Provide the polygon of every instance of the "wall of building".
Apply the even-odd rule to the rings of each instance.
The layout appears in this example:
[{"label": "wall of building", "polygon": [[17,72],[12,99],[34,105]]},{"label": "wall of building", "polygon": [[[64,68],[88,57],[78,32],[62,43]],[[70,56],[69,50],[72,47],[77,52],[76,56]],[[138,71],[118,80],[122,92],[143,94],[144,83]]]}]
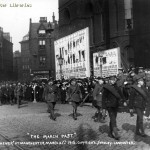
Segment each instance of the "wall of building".
[{"label": "wall of building", "polygon": [[12,43],[1,36],[1,40],[0,41],[1,41],[0,54],[0,60],[1,58],[0,64],[0,68],[1,72],[0,76],[0,80],[11,80],[14,78],[12,77],[13,71],[13,45]]},{"label": "wall of building", "polygon": [[121,56],[123,60],[122,62],[122,66],[126,69],[130,64],[128,57],[124,52],[126,47],[130,46],[131,48],[130,41],[130,32],[126,29],[125,22],[125,15],[124,0],[91,0],[75,0],[67,1],[64,0],[59,6],[59,36],[56,38],[58,39],[73,33],[86,27],[89,27],[90,35],[90,48],[91,64],[93,64],[92,60],[92,56],[93,52],[109,49],[109,48],[120,47],[121,51]]}]

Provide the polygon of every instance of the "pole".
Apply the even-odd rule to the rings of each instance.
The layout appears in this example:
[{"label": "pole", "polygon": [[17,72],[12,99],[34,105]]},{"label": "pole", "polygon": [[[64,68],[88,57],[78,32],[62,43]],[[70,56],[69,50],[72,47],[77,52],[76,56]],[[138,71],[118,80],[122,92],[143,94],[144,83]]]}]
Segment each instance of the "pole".
[{"label": "pole", "polygon": [[34,87],[34,99],[33,103],[37,103],[36,98],[36,90],[35,92],[36,84]]},{"label": "pole", "polygon": [[102,57],[100,55],[100,75],[102,78]]}]

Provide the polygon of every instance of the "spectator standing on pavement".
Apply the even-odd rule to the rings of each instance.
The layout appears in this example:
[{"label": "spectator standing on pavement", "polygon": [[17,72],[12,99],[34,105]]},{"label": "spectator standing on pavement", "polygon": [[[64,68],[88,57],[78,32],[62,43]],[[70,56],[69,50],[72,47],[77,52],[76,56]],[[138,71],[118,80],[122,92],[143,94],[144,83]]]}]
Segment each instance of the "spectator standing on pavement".
[{"label": "spectator standing on pavement", "polygon": [[82,95],[79,85],[77,83],[75,77],[73,80],[72,78],[70,82],[71,84],[68,90],[69,99],[72,103],[73,109],[73,119],[76,120],[77,120],[77,108],[79,105],[82,99]]},{"label": "spectator standing on pavement", "polygon": [[135,134],[140,136],[145,137],[147,136],[144,131],[143,122],[143,117],[144,111],[146,107],[146,104],[148,104],[150,100],[149,101],[148,92],[147,93],[146,88],[144,86],[144,81],[142,77],[140,75],[137,79],[137,84],[132,85],[130,90],[129,103],[130,112],[134,112],[133,111],[134,108],[137,114],[136,127],[136,129]]},{"label": "spectator standing on pavement", "polygon": [[21,94],[23,94],[23,90],[20,82],[19,81],[15,89],[17,100],[17,105],[19,109],[21,104],[21,99],[23,95]]},{"label": "spectator standing on pavement", "polygon": [[105,84],[103,88],[104,88],[103,94],[102,97],[102,108],[107,110],[109,115],[110,120],[109,127],[110,129],[109,136],[116,139],[117,140],[119,140],[120,136],[118,133],[116,118],[117,118],[117,114],[119,105],[119,101],[121,100],[121,97],[119,93],[118,92],[118,87],[116,85],[116,78],[117,77],[113,76],[111,78],[110,76],[109,84]]},{"label": "spectator standing on pavement", "polygon": [[50,118],[55,121],[56,119],[56,117],[54,113],[54,109],[56,104],[57,98],[57,87],[54,83],[53,85],[53,81],[51,78],[48,82],[48,85],[45,86],[43,95],[46,102],[47,102],[48,108],[48,112],[50,112]]}]

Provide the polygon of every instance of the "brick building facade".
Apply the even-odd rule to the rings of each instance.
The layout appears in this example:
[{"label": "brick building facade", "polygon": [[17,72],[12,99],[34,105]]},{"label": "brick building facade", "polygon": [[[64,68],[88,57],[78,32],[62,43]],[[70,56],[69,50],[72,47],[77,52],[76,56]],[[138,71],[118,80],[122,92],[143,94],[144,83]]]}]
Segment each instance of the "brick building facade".
[{"label": "brick building facade", "polygon": [[48,78],[51,76],[55,76],[55,72],[54,53],[54,47],[53,43],[54,39],[53,38],[53,33],[52,33],[55,28],[56,25],[57,27],[57,22],[55,19],[54,13],[53,16],[53,21],[51,22],[47,22],[47,17],[40,17],[40,21],[35,23],[34,24],[30,18],[29,33],[29,43],[30,63],[30,70],[32,75],[33,73],[34,77],[44,77]]},{"label": "brick building facade", "polygon": [[[142,1],[140,0],[59,0],[59,27],[56,36],[57,40],[58,39],[73,33],[84,28],[89,27],[90,33],[90,48],[91,64],[93,64],[92,61],[93,52],[114,48],[116,47],[120,47],[121,53],[121,64],[126,71],[131,65],[135,66],[139,66],[150,67],[149,59],[148,59],[150,55],[149,50],[149,33],[150,27],[148,19],[149,17],[149,8],[150,2],[147,0]],[[141,49],[143,50],[141,55]]]},{"label": "brick building facade", "polygon": [[18,50],[16,50],[13,54],[13,78],[15,81],[19,81],[17,80],[22,81],[22,63],[21,52]]},{"label": "brick building facade", "polygon": [[13,75],[13,44],[11,40],[10,34],[8,33],[3,32],[3,28],[0,27],[0,80],[12,80],[13,78],[12,73]]}]

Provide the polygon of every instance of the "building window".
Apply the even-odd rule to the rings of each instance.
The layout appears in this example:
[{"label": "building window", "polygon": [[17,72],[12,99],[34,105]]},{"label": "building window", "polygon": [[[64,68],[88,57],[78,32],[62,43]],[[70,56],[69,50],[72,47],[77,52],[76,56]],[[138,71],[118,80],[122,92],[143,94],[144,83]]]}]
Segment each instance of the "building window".
[{"label": "building window", "polygon": [[65,23],[69,23],[71,18],[69,9],[67,7],[64,11],[64,19]]},{"label": "building window", "polygon": [[124,0],[124,4],[125,14],[125,27],[128,31],[129,30],[133,28],[133,23],[132,10],[132,0]]},{"label": "building window", "polygon": [[45,34],[47,32],[44,30],[39,30],[39,34]]},{"label": "building window", "polygon": [[39,47],[40,49],[44,49],[45,48],[45,44],[46,44],[45,40],[39,40]]},{"label": "building window", "polygon": [[40,56],[39,61],[40,66],[45,66],[46,64],[46,57],[44,56]]}]

